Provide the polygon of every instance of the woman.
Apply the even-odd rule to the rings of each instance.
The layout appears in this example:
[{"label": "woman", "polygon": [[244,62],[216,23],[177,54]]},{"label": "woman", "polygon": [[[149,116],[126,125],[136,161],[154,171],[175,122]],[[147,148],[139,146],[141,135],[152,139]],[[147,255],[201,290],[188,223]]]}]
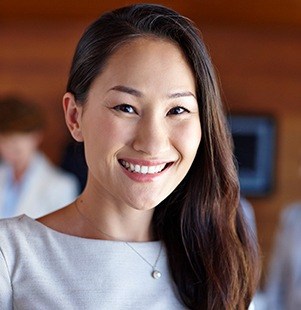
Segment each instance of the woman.
[{"label": "woman", "polygon": [[239,190],[236,171],[232,156],[231,143],[211,62],[196,28],[190,21],[171,10],[157,5],[138,4],[106,13],[89,27],[80,40],[74,56],[63,104],[67,126],[75,140],[83,142],[89,171],[86,188],[75,202],[60,210],[36,221],[23,217],[1,223],[0,245],[2,249],[1,277],[0,300],[6,306],[22,304],[22,309],[40,308],[47,309],[184,309],[245,309],[249,306],[258,278],[256,248],[248,232],[238,207],[239,201]]},{"label": "woman", "polygon": [[289,310],[300,309],[301,305],[301,264],[300,237],[301,231],[300,227],[301,215],[301,202],[296,202],[285,207],[285,208],[281,213],[279,226],[277,231],[273,249],[267,278],[266,291],[266,297],[267,309],[283,310],[281,309]]},{"label": "woman", "polygon": [[43,136],[45,121],[38,108],[22,99],[11,97],[5,97],[0,100],[0,156],[2,160],[0,164],[0,218],[12,217],[26,213],[30,217],[37,218],[54,211],[71,202],[75,199],[79,192],[79,185],[75,177],[71,174],[65,172],[52,164],[44,154],[39,149]]},{"label": "woman", "polygon": [[[265,291],[266,297],[267,308],[278,310],[284,309],[288,310],[301,309],[301,241],[300,237],[301,233],[301,201],[294,201],[288,205],[281,211],[278,226],[276,232],[272,254],[271,256]],[[297,165],[297,174],[300,179],[301,177],[301,151],[300,153]]]}]

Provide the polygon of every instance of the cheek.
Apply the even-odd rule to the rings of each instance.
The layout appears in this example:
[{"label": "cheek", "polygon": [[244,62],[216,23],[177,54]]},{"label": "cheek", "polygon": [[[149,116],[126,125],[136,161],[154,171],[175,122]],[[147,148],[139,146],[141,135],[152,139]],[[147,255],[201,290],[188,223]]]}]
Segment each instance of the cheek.
[{"label": "cheek", "polygon": [[107,114],[106,116],[99,118],[95,121],[88,123],[83,132],[84,143],[88,153],[89,151],[93,152],[98,158],[100,153],[104,156],[108,154],[113,154],[117,151],[123,146],[129,143],[131,139],[133,133],[133,128],[124,122],[119,119],[114,118]]},{"label": "cheek", "polygon": [[21,151],[17,143],[13,144],[12,143],[8,143],[1,146],[0,150],[3,157],[9,157],[15,154],[17,154]]},{"label": "cheek", "polygon": [[10,157],[10,152],[7,148],[1,147],[0,148],[0,155],[3,160],[8,161],[9,161],[9,160],[11,156]]},{"label": "cheek", "polygon": [[6,147],[3,147],[1,150],[1,155],[5,161],[10,162],[8,163],[13,163],[18,161],[22,161],[23,157],[25,157],[24,150],[18,145],[10,145]]},{"label": "cheek", "polygon": [[197,152],[198,148],[200,144],[202,134],[201,133],[201,128],[199,122],[194,122],[196,123],[187,124],[181,128],[181,129],[177,135],[177,137],[175,140],[177,144],[177,148],[180,152],[184,159],[192,162]]},{"label": "cheek", "polygon": [[104,125],[106,127],[107,133],[107,139],[111,140],[111,144],[118,146],[116,147],[127,145],[132,141],[135,130],[135,126],[134,125],[130,123],[117,118],[110,118],[112,119],[107,119]]}]

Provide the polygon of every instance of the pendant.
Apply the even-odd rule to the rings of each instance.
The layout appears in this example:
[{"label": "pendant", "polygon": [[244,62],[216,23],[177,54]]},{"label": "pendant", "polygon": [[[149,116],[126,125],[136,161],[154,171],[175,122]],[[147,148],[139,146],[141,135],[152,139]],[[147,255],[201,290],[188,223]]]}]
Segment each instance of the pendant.
[{"label": "pendant", "polygon": [[157,270],[153,270],[152,275],[153,278],[155,279],[159,279],[161,276],[161,272]]}]

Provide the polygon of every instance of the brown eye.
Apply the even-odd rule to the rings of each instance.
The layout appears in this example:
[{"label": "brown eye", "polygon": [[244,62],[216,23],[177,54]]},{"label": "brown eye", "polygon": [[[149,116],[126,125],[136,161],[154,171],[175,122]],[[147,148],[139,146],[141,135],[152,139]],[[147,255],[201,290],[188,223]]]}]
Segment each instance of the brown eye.
[{"label": "brown eye", "polygon": [[114,110],[119,111],[126,113],[132,114],[136,113],[136,111],[131,105],[125,104],[121,104],[119,105],[118,105],[113,108]]},{"label": "brown eye", "polygon": [[167,114],[168,115],[176,115],[186,113],[190,113],[188,112],[190,111],[185,108],[180,106],[176,106],[178,107],[175,107],[169,110]]}]

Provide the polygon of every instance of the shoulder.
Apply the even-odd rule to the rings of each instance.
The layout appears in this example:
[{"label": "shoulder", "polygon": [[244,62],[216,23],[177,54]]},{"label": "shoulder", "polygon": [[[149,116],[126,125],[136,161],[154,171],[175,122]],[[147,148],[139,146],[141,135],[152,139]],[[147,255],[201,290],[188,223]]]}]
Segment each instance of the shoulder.
[{"label": "shoulder", "polygon": [[77,188],[79,185],[76,176],[63,170],[52,163],[44,154],[38,153],[35,159],[35,164],[37,168],[40,172],[41,176],[43,175],[45,180],[48,184],[50,183],[57,187],[62,187],[60,186],[67,187]]},{"label": "shoulder", "polygon": [[[20,222],[21,223],[24,221],[25,215],[22,215],[18,216],[10,218],[0,219],[0,232],[3,232],[7,230],[15,230],[15,228],[20,226]],[[2,234],[0,233],[0,237]]]},{"label": "shoulder", "polygon": [[281,221],[283,225],[289,226],[297,222],[299,226],[301,222],[301,201],[289,205],[282,211],[281,216]]},{"label": "shoulder", "polygon": [[14,257],[20,247],[26,247],[29,239],[28,236],[35,233],[32,227],[32,223],[34,220],[24,215],[21,215],[16,217],[5,219],[0,219],[0,250],[2,254],[6,253],[9,257]]},{"label": "shoulder", "polygon": [[32,228],[31,225],[34,220],[24,215],[20,215],[12,218],[2,219],[0,219],[0,246],[3,241],[8,239],[12,240],[22,234],[30,232]]},{"label": "shoulder", "polygon": [[11,264],[15,260],[26,257],[32,256],[34,251],[40,251],[44,252],[43,247],[45,248],[46,244],[50,242],[53,238],[52,230],[46,228],[36,220],[24,214],[13,218],[5,219],[0,219],[0,251],[4,257],[9,257]]},{"label": "shoulder", "polygon": [[290,242],[296,242],[299,244],[301,240],[300,238],[301,232],[301,203],[296,203],[289,205],[283,209],[280,215],[279,221],[278,232],[278,239],[282,240],[283,245],[285,246],[289,246]]}]

